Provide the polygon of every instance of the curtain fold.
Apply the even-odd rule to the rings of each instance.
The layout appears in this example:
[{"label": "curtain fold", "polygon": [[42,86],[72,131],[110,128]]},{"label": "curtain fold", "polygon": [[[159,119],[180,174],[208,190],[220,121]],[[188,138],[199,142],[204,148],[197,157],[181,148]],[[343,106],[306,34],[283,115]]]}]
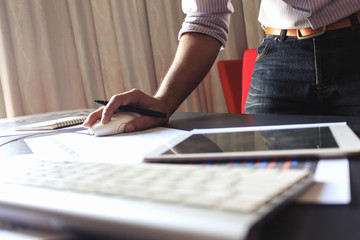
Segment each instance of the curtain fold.
[{"label": "curtain fold", "polygon": [[[58,0],[54,1],[42,0],[0,0],[0,117],[8,117],[54,111],[98,107],[93,103],[93,99],[109,99],[112,95],[134,88],[138,88],[149,94],[154,94],[172,61],[178,44],[177,35],[184,18],[181,8],[181,0]],[[262,37],[257,22],[257,10],[260,1],[234,0],[233,4],[236,10],[232,17],[228,46],[219,54],[218,60],[241,58],[243,52],[248,46],[255,47]],[[226,106],[215,64],[202,83],[180,107],[178,111],[226,112]]]},{"label": "curtain fold", "polygon": [[260,23],[257,21],[261,0],[251,0],[253,1],[246,0],[242,0],[244,10],[243,18],[244,16],[245,29],[247,38],[247,42],[248,48],[256,48],[258,45],[260,41],[264,36],[265,35]]}]

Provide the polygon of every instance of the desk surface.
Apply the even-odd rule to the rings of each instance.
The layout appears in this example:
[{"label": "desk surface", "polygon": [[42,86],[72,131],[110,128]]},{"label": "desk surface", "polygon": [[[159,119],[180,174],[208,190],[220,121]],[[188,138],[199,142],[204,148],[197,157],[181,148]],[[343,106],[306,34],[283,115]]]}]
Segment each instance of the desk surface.
[{"label": "desk surface", "polygon": [[[360,230],[359,226],[360,218],[360,176],[360,157],[350,159],[350,169],[352,201],[349,205],[332,206],[326,205],[313,205],[291,204],[287,206],[271,217],[260,227],[256,230],[259,235],[259,239],[315,239],[360,239]],[[320,116],[269,115],[265,114],[253,115],[232,114],[220,113],[175,113],[169,122],[168,127],[176,128],[186,130],[197,128],[231,127],[244,126],[269,125],[301,123],[332,122],[346,121],[359,137],[360,135],[360,118],[350,117]],[[73,114],[74,111],[63,112],[37,115],[10,119],[0,119],[0,131],[15,125],[34,122],[40,119],[45,120],[67,116]],[[25,141],[21,140],[0,147],[0,159],[4,159],[19,154],[31,153],[30,149],[26,146]],[[9,139],[1,138],[1,143]],[[87,110],[81,110],[82,113],[87,113]]]}]

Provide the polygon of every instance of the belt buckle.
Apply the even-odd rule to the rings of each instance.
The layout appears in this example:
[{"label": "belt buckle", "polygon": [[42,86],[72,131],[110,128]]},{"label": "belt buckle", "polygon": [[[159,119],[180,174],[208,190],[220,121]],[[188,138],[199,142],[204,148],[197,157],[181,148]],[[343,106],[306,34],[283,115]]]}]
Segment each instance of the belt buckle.
[{"label": "belt buckle", "polygon": [[321,31],[317,33],[311,34],[304,36],[302,36],[300,30],[298,29],[296,29],[297,35],[297,37],[299,40],[312,38],[318,36],[322,35],[326,32],[327,28],[327,26],[323,26],[325,27],[322,27]]}]

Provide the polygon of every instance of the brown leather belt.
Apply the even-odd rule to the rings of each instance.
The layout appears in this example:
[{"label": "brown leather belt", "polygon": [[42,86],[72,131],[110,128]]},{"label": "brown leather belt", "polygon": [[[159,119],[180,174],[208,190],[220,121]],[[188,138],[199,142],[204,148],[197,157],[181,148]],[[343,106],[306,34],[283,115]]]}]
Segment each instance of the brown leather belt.
[{"label": "brown leather belt", "polygon": [[[349,16],[345,18],[340,20],[336,22],[321,28],[314,29],[310,28],[292,29],[286,29],[286,36],[294,36],[299,38],[300,39],[305,39],[314,37],[319,36],[323,34],[327,31],[335,30],[349,27],[353,26]],[[279,29],[268,27],[267,26],[265,31],[266,35],[280,35],[283,29]],[[360,12],[358,12],[354,15],[356,15],[359,22],[360,22]]]}]

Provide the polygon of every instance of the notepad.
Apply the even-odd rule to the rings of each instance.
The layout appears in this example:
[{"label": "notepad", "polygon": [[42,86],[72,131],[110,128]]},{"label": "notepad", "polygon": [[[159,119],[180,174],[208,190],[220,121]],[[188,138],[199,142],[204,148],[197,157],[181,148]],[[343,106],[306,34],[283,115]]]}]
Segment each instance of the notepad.
[{"label": "notepad", "polygon": [[29,124],[17,127],[16,130],[23,131],[27,131],[46,130],[51,130],[66,127],[75,125],[80,124],[84,122],[86,118],[86,116],[72,116],[74,117],[69,117],[53,120]]}]

